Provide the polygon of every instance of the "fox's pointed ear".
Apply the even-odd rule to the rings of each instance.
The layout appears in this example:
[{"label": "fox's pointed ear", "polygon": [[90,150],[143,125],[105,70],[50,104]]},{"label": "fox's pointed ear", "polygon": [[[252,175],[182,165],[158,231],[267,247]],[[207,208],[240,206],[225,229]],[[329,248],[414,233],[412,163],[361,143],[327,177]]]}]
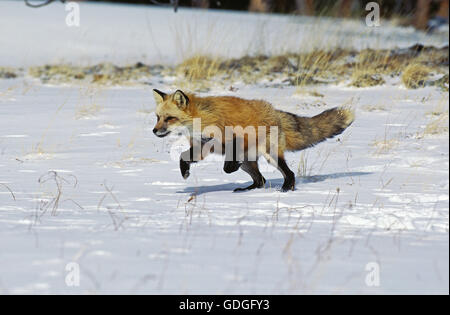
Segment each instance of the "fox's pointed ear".
[{"label": "fox's pointed ear", "polygon": [[158,104],[162,103],[166,98],[167,96],[168,95],[156,89],[154,89],[153,92],[156,103]]},{"label": "fox's pointed ear", "polygon": [[173,96],[173,100],[177,105],[179,108],[183,110],[186,109],[189,104],[189,99],[187,95],[183,92],[181,90],[177,90],[174,94]]}]

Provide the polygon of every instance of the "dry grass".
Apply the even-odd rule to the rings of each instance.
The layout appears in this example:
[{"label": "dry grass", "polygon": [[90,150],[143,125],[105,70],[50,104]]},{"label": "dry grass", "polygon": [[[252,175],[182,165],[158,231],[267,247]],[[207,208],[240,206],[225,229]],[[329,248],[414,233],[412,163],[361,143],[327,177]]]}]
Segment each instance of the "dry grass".
[{"label": "dry grass", "polygon": [[309,96],[311,97],[322,98],[326,96],[314,89],[311,90],[306,88],[300,87],[298,87],[295,92],[294,94],[297,95]]},{"label": "dry grass", "polygon": [[336,82],[340,80],[338,79],[347,72],[345,58],[351,54],[351,51],[339,49],[333,49],[328,51],[320,50],[312,51],[311,53],[301,54],[297,56],[297,65],[298,71],[295,83],[297,86],[301,86],[329,82]]},{"label": "dry grass", "polygon": [[380,104],[378,105],[369,105],[363,106],[363,110],[370,112],[382,112],[387,111],[387,109],[384,105]]},{"label": "dry grass", "polygon": [[426,82],[433,70],[429,67],[418,63],[412,63],[405,68],[401,77],[402,81],[407,88],[411,89],[415,89],[420,88],[425,86]]},{"label": "dry grass", "polygon": [[350,85],[356,87],[360,88],[367,87],[371,87],[385,84],[386,83],[384,79],[378,74],[371,74],[370,72],[362,71],[355,71],[352,77],[352,81]]},{"label": "dry grass", "polygon": [[449,92],[449,74],[445,74],[439,79],[435,81],[431,82],[431,86],[432,85],[436,86],[440,88],[445,92]]},{"label": "dry grass", "polygon": [[75,116],[77,120],[80,119],[88,119],[94,117],[100,113],[103,108],[103,107],[95,103],[92,104],[84,105],[83,105],[77,108],[77,110]]},{"label": "dry grass", "polygon": [[440,116],[443,114],[448,113],[449,109],[449,99],[448,94],[445,94],[439,101],[439,102],[436,107],[426,113],[429,116],[435,117]]},{"label": "dry grass", "polygon": [[200,56],[195,56],[186,60],[176,68],[177,72],[181,75],[186,79],[190,81],[205,80],[209,79],[221,73],[221,62],[219,59],[206,56],[202,56],[198,55]]},{"label": "dry grass", "polygon": [[13,85],[8,87],[4,90],[2,91],[0,91],[0,98],[6,97],[5,98],[9,97],[13,95],[14,91],[15,91],[20,87],[17,85]]},{"label": "dry grass", "polygon": [[18,70],[15,69],[10,67],[0,67],[0,79],[13,79],[18,77]]},{"label": "dry grass", "polygon": [[177,66],[175,70],[180,79],[178,80],[177,85],[182,88],[188,88],[192,90],[200,90],[209,87],[212,83],[211,79],[220,75],[226,74],[222,66],[222,61],[218,58],[214,58],[202,55],[198,55],[187,59]]},{"label": "dry grass", "polygon": [[407,64],[408,60],[412,58],[411,54],[398,53],[394,51],[388,50],[379,50],[367,49],[361,51],[358,56],[357,61],[354,66],[356,70],[361,71],[372,74],[398,75]]},{"label": "dry grass", "polygon": [[449,132],[449,115],[448,111],[442,113],[436,117],[430,122],[426,125],[422,136],[437,135],[447,133]]},{"label": "dry grass", "polygon": [[103,88],[95,85],[91,85],[86,88],[82,87],[79,90],[79,96],[78,103],[75,109],[75,119],[79,120],[80,119],[91,119],[98,115],[103,109],[103,106],[99,104],[102,103],[107,102],[102,95]]},{"label": "dry grass", "polygon": [[330,82],[334,82],[342,75],[344,70],[340,64],[342,59],[350,52],[338,49],[333,51],[316,50],[308,53],[300,54],[287,54],[268,57],[263,55],[253,56],[245,56],[241,58],[226,60],[217,59],[201,55],[190,58],[186,60],[176,68],[176,72],[181,78],[181,83],[193,84],[199,86],[212,84],[211,79],[219,76],[224,84],[230,84],[237,80],[242,81],[247,84],[254,84],[263,80],[267,82],[280,81],[287,85],[301,86],[312,85]]},{"label": "dry grass", "polygon": [[28,70],[28,74],[33,77],[38,78],[45,83],[68,83],[72,82],[85,83],[94,83],[100,85],[112,85],[132,83],[151,77],[153,75],[159,75],[163,71],[164,67],[157,65],[153,66],[149,66],[139,62],[137,64],[121,67],[108,63],[103,63],[92,66],[84,67],[69,65],[65,64],[61,65],[48,65],[36,67],[32,67]]},{"label": "dry grass", "polygon": [[351,86],[358,87],[370,87],[384,84],[385,82],[382,75],[389,76],[399,76],[403,70],[407,65],[411,55],[403,54],[399,54],[393,51],[387,50],[379,50],[367,49],[362,51],[355,57],[356,61],[352,64],[347,65],[352,69]]},{"label": "dry grass", "polygon": [[384,135],[382,139],[375,139],[372,144],[375,148],[375,150],[374,154],[377,155],[386,154],[390,152],[399,144],[399,140],[394,138],[389,135],[390,131],[388,126],[386,126]]},{"label": "dry grass", "polygon": [[[235,81],[242,81],[247,84],[254,84],[262,81],[266,84],[280,84],[299,87],[312,86],[320,84],[339,83],[349,80],[351,86],[360,87],[370,87],[385,84],[385,77],[395,77],[403,74],[409,85],[420,84],[421,79],[416,76],[425,72],[428,76],[430,72],[447,73],[446,64],[448,60],[448,49],[438,49],[431,47],[414,46],[405,50],[379,50],[367,49],[360,52],[346,49],[335,48],[323,49],[316,49],[306,53],[286,53],[271,57],[262,55],[250,56],[228,60],[222,60],[200,55],[186,60],[176,68],[182,82],[195,83],[203,88],[219,81],[224,85],[231,85]],[[445,75],[442,84],[437,81],[436,85],[445,85]],[[214,78],[220,78],[220,80],[211,80]],[[417,66],[412,69],[412,64]]]},{"label": "dry grass", "polygon": [[384,139],[379,140],[375,140],[373,143],[376,149],[375,151],[375,155],[386,154],[388,153],[394,148],[398,145],[398,140],[394,139],[382,138]]},{"label": "dry grass", "polygon": [[[397,50],[381,49],[367,49],[359,51],[341,48],[342,42],[321,46],[311,42],[310,51],[301,53],[280,51],[279,55],[267,56],[263,54],[249,55],[239,58],[229,59],[208,55],[200,51],[194,52],[195,44],[192,49],[180,47],[180,54],[189,57],[177,66],[146,65],[142,63],[121,67],[108,63],[85,67],[69,65],[50,65],[29,68],[28,73],[44,82],[56,83],[66,83],[71,82],[104,85],[140,84],[147,83],[150,76],[178,76],[175,85],[195,91],[206,90],[215,85],[222,87],[231,86],[237,82],[248,84],[259,83],[268,86],[295,86],[299,87],[348,82],[353,87],[370,87],[384,84],[387,77],[401,77],[407,88],[416,88],[424,85],[430,73],[444,74],[443,78],[430,83],[448,90],[448,47],[441,49],[416,45],[406,49]],[[21,73],[8,69],[8,73]]]},{"label": "dry grass", "polygon": [[302,150],[300,157],[297,174],[300,177],[306,177],[311,175],[311,169],[308,164],[308,154],[303,151]]}]

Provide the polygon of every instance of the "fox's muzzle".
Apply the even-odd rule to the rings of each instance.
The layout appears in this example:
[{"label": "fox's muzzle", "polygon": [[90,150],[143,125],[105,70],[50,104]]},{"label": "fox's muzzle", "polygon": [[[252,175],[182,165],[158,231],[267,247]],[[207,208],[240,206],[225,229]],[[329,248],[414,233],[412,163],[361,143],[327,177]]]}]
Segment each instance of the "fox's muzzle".
[{"label": "fox's muzzle", "polygon": [[166,128],[163,128],[159,129],[155,128],[154,127],[153,132],[156,136],[161,138],[165,137],[170,134],[170,130],[169,132]]}]

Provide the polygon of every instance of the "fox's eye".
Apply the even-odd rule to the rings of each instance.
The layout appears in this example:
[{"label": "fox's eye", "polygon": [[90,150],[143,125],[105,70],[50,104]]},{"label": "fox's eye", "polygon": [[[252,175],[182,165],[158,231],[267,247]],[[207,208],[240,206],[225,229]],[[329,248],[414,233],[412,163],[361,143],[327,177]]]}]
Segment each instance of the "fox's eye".
[{"label": "fox's eye", "polygon": [[166,118],[165,121],[166,122],[173,120],[176,120],[178,118],[170,116]]}]

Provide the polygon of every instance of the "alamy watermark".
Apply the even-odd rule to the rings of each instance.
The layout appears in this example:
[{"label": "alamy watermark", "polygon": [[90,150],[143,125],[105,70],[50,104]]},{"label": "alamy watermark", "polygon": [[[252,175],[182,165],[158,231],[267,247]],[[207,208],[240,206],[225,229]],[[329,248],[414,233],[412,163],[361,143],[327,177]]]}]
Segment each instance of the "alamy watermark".
[{"label": "alamy watermark", "polygon": [[79,287],[80,285],[80,267],[78,263],[73,262],[66,264],[65,271],[66,271],[65,284],[69,287]]},{"label": "alamy watermark", "polygon": [[80,25],[80,7],[78,3],[73,2],[69,2],[65,4],[65,9],[68,13],[66,16],[65,22],[68,27],[79,27]]},{"label": "alamy watermark", "polygon": [[366,25],[370,27],[378,27],[381,25],[380,20],[380,7],[379,3],[375,2],[368,2],[365,8],[366,11],[371,11],[367,14],[366,19]]},{"label": "alamy watermark", "polygon": [[371,262],[367,264],[365,269],[367,273],[365,280],[365,284],[369,287],[380,287],[381,283],[380,278],[380,267],[379,263],[375,262]]},{"label": "alamy watermark", "polygon": [[178,126],[174,130],[170,130],[163,125],[156,125],[154,131],[155,135],[162,138],[174,133],[178,139],[171,145],[170,152],[171,157],[175,162],[179,157],[179,149],[182,145],[184,140],[187,139],[191,146],[189,150],[181,154],[181,158],[186,161],[198,162],[202,160],[207,156],[212,153],[219,155],[225,155],[225,161],[257,161],[260,155],[263,155],[272,162],[277,162],[279,146],[279,130],[278,126],[246,126],[245,128],[241,126],[224,126],[222,129],[215,125],[203,126],[201,118],[194,118],[192,128]]}]

